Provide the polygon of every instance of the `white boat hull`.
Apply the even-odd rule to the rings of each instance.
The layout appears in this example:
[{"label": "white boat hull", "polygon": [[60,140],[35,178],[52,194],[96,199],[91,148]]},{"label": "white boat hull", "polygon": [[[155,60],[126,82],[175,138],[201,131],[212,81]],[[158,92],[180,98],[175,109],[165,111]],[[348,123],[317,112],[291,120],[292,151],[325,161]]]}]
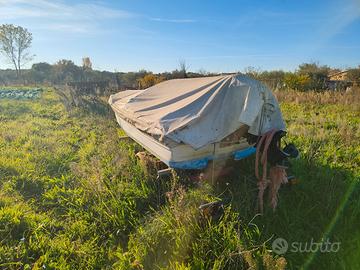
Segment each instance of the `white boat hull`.
[{"label": "white boat hull", "polygon": [[125,132],[134,140],[148,151],[170,167],[184,169],[201,169],[205,168],[209,160],[224,159],[231,157],[238,159],[254,153],[255,149],[254,147],[248,144],[245,138],[239,142],[224,146],[220,143],[216,143],[210,144],[197,150],[186,144],[173,142],[167,145],[160,142],[151,136],[141,131],[126,121],[121,118],[116,114],[117,121]]}]

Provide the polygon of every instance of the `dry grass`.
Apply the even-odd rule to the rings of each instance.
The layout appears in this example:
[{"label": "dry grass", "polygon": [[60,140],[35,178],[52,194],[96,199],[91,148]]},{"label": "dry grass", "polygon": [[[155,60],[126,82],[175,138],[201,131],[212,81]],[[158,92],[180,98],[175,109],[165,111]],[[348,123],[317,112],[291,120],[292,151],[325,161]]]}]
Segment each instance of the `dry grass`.
[{"label": "dry grass", "polygon": [[294,102],[298,104],[305,103],[311,103],[315,105],[326,104],[343,104],[348,105],[356,109],[360,110],[360,88],[354,88],[349,91],[343,92],[329,91],[319,92],[315,91],[301,92],[292,90],[284,91],[273,91],[279,102]]}]

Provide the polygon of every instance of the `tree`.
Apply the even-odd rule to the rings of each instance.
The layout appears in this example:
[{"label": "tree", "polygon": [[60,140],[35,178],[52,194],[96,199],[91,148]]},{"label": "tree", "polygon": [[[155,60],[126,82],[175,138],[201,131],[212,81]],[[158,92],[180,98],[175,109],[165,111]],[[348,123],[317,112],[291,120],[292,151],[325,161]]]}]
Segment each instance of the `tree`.
[{"label": "tree", "polygon": [[257,75],[257,79],[261,81],[266,84],[269,88],[274,89],[282,89],[284,86],[285,72],[281,70],[275,70],[273,71],[264,71],[260,73]]},{"label": "tree", "polygon": [[347,79],[353,82],[355,83],[353,84],[360,85],[360,65],[358,68],[350,69],[348,70],[347,75]]},{"label": "tree", "polygon": [[210,72],[207,71],[203,68],[201,68],[196,72],[202,76],[206,76],[210,75]]},{"label": "tree", "polygon": [[82,60],[83,65],[83,69],[86,70],[92,70],[92,63],[89,57],[84,57]]},{"label": "tree", "polygon": [[32,35],[27,29],[20,26],[16,26],[12,24],[2,24],[0,27],[0,50],[10,61],[14,65],[18,78],[21,74],[21,67],[27,62],[32,60],[33,56],[30,55],[28,51],[31,45],[32,41]]},{"label": "tree", "polygon": [[259,79],[259,75],[261,74],[261,70],[262,69],[251,66],[247,66],[249,67],[244,68],[244,74],[246,74],[246,75],[255,79]]},{"label": "tree", "polygon": [[288,88],[296,90],[306,90],[310,80],[309,76],[307,75],[301,74],[303,75],[291,73],[290,72],[286,74],[285,73],[284,82],[285,84]]},{"label": "tree", "polygon": [[297,72],[299,75],[303,75],[308,76],[309,80],[308,83],[303,90],[313,89],[314,90],[318,90],[325,89],[327,85],[326,83],[330,69],[327,65],[321,66],[317,63],[313,62],[314,63],[304,63],[300,65],[299,64],[299,68]]},{"label": "tree", "polygon": [[187,65],[185,60],[184,59],[180,59],[179,62],[180,71],[183,77],[183,78],[187,78],[187,71],[189,68],[189,66]]},{"label": "tree", "polygon": [[44,62],[40,62],[42,63],[37,63],[33,64],[31,70],[30,69],[30,74],[35,83],[42,83],[46,81],[50,81],[52,75],[53,69],[52,65],[49,64]]},{"label": "tree", "polygon": [[82,69],[78,66],[75,65],[73,61],[64,59],[62,59],[57,62],[53,67],[54,76],[53,80],[55,83],[59,83],[62,84],[68,82],[81,80],[83,74]]}]

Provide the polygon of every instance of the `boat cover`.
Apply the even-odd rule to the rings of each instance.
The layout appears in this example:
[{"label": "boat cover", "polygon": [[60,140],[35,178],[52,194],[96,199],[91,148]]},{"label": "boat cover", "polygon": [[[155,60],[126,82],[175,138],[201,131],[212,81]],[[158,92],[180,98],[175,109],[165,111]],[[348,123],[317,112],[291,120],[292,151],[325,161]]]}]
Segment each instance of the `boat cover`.
[{"label": "boat cover", "polygon": [[285,126],[277,100],[268,88],[260,82],[241,74],[234,74],[209,77],[178,79],[165,81],[144,90],[126,90],[110,96],[109,102],[117,116],[132,124],[139,129],[153,136],[159,136],[160,141],[166,137],[171,139],[178,143],[184,143],[198,149],[212,143],[218,142],[244,125],[250,126],[248,132],[254,135],[260,135],[273,128],[285,130]]}]

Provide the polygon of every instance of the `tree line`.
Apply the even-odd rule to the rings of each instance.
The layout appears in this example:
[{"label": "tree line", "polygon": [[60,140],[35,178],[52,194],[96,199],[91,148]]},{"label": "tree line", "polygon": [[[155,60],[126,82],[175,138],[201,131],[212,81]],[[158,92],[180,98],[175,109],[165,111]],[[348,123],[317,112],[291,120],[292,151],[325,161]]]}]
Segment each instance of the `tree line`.
[{"label": "tree line", "polygon": [[293,72],[289,72],[280,70],[270,71],[263,71],[253,68],[247,68],[245,73],[250,76],[267,84],[273,90],[291,89],[301,91],[316,90],[318,91],[331,89],[332,90],[345,90],[347,87],[355,85],[360,86],[360,65],[359,67],[346,70],[346,72],[344,80],[332,80],[329,75],[341,72],[341,70],[332,68],[326,65],[321,65],[315,62],[311,63],[304,63],[298,66],[298,68]]},{"label": "tree line", "polygon": [[[31,68],[22,70],[19,77],[19,70],[9,69],[0,70],[0,85],[24,84],[29,85],[59,85],[66,84],[70,82],[85,82],[108,81],[114,88],[121,89],[144,89],[165,80],[180,78],[188,78],[217,75],[216,73],[196,72],[190,72],[186,70],[177,69],[173,71],[155,74],[150,71],[142,70],[134,72],[120,72],[98,71],[84,65],[80,66],[76,65],[70,60],[62,59],[53,64],[43,62],[33,64]],[[247,68],[243,73],[265,83],[273,90],[292,89],[301,91],[314,90],[325,90],[329,88],[329,74],[339,71],[326,66],[322,66],[315,63],[304,63],[299,66],[295,72],[289,72],[280,70],[270,71],[260,71],[253,68]],[[351,84],[359,84],[360,80],[360,67],[347,70],[347,80],[343,81],[339,81],[337,86],[338,90],[344,89]]]},{"label": "tree line", "polygon": [[190,72],[178,69],[170,72],[166,72],[155,74],[153,72],[145,70],[141,70],[133,72],[114,72],[93,70],[84,66],[78,66],[71,60],[61,59],[54,64],[50,64],[45,62],[37,63],[33,64],[30,69],[23,69],[20,78],[14,69],[0,69],[0,85],[22,84],[43,85],[59,85],[66,84],[70,82],[84,82],[107,81],[121,89],[143,89],[162,81],[165,80],[180,78],[188,78],[212,75],[214,74],[206,73]]},{"label": "tree line", "polygon": [[[91,61],[89,57],[84,57],[82,66],[75,65],[72,60],[62,59],[53,64],[43,62],[33,64],[30,69],[22,69],[23,66],[33,59],[30,50],[32,39],[32,35],[26,28],[9,24],[4,24],[0,26],[0,51],[10,63],[14,65],[14,70],[9,69],[3,70],[0,69],[0,85],[22,84],[45,85],[63,85],[72,82],[96,82],[105,81],[112,87],[118,89],[144,89],[162,81],[177,78],[186,78],[216,75],[205,71],[193,72],[188,71],[188,66],[184,60],[179,60],[179,68],[173,71],[156,74],[146,70],[142,70],[135,72],[114,72],[93,70]],[[360,67],[347,70],[346,80],[329,84],[329,77],[330,73],[338,72],[341,70],[333,69],[328,66],[315,63],[305,63],[300,65],[295,72],[288,72],[280,70],[270,71],[261,71],[258,69],[250,67],[243,72],[248,75],[267,84],[272,89],[291,89],[303,91],[312,90],[323,90],[331,88],[338,90],[342,90],[353,84],[360,85]]]}]

